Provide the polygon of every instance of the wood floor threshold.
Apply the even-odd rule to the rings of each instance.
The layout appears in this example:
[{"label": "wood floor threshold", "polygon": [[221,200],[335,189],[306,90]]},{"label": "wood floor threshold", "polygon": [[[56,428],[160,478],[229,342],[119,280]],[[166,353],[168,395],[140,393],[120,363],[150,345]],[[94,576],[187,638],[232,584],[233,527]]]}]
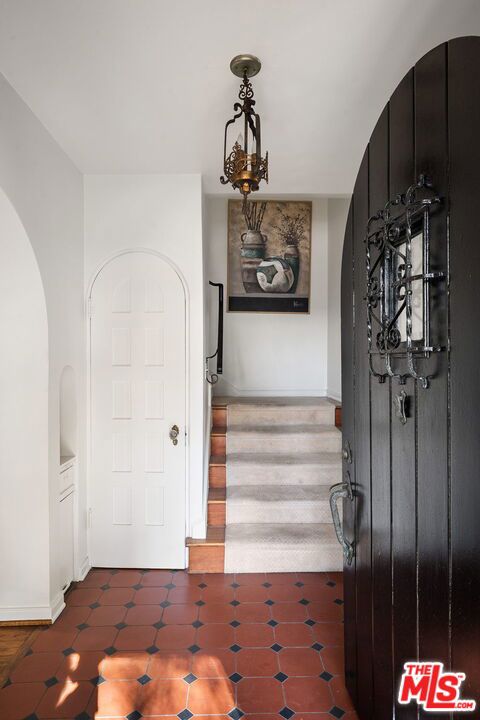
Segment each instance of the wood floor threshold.
[{"label": "wood floor threshold", "polygon": [[0,628],[5,627],[37,627],[48,626],[52,624],[52,621],[49,619],[31,619],[33,620],[0,621]]},{"label": "wood floor threshold", "polygon": [[0,631],[0,688],[8,678],[11,671],[27,650],[31,645],[43,628],[38,625],[34,626],[30,625],[3,625]]}]

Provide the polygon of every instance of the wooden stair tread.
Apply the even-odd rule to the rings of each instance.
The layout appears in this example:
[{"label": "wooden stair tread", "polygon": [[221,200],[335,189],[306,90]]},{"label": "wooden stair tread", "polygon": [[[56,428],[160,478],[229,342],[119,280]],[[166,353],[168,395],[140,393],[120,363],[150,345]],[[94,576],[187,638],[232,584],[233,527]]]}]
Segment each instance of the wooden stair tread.
[{"label": "wooden stair tread", "polygon": [[209,546],[223,546],[225,543],[225,526],[218,527],[210,526],[207,529],[207,537],[203,539],[191,538],[187,538],[186,543],[188,547]]},{"label": "wooden stair tread", "polygon": [[226,466],[226,456],[224,455],[211,455],[209,463],[210,466],[218,466],[222,467]]},{"label": "wooden stair tread", "polygon": [[216,427],[214,426],[211,431],[211,436],[226,436],[227,428],[224,426],[220,426]]},{"label": "wooden stair tread", "polygon": [[226,488],[210,488],[208,496],[208,503],[226,503]]}]

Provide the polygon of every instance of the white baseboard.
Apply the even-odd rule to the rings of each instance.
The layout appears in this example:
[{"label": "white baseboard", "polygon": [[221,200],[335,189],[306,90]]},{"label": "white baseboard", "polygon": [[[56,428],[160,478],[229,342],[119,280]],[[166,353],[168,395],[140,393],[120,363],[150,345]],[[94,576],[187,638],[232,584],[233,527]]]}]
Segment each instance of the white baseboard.
[{"label": "white baseboard", "polygon": [[50,606],[8,606],[0,607],[0,621],[5,622],[49,620],[53,623],[65,607],[64,596],[61,590],[53,600]]},{"label": "white baseboard", "polygon": [[88,555],[83,561],[80,567],[79,571],[78,576],[76,579],[77,581],[81,581],[85,579],[86,576],[91,568],[91,564],[90,563]]},{"label": "white baseboard", "polygon": [[64,597],[63,592],[59,592],[55,598],[52,604],[51,609],[51,616],[52,624],[56,620],[65,607]]},{"label": "white baseboard", "polygon": [[270,388],[266,389],[258,388],[241,388],[221,377],[216,387],[215,395],[222,395],[240,397],[327,397],[328,393],[326,388],[293,388],[289,389],[281,388]]},{"label": "white baseboard", "polygon": [[33,606],[8,606],[0,607],[0,621],[3,622],[27,621],[48,620],[52,619],[52,606]]}]

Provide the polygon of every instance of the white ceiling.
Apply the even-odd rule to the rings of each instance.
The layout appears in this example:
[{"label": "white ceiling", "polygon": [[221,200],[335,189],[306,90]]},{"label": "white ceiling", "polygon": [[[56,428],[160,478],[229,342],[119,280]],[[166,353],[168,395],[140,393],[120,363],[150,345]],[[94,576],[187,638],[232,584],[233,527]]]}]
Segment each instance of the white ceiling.
[{"label": "white ceiling", "polygon": [[432,47],[451,37],[480,33],[480,0],[197,0],[0,0],[0,70],[82,172],[90,173],[151,173],[202,172],[207,193],[228,192],[221,185],[223,128],[236,98],[238,85],[228,66],[232,56],[243,51],[257,54],[263,62],[262,72],[254,81],[258,109],[262,118],[263,148],[270,150],[270,193],[344,194],[351,191],[361,156],[380,111],[399,80],[414,62]]}]

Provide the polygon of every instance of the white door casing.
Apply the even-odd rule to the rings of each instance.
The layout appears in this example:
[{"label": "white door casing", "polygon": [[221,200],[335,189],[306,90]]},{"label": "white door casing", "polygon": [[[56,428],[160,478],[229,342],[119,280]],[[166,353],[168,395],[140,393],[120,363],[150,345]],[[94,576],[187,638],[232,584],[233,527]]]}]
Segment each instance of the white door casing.
[{"label": "white door casing", "polygon": [[[91,419],[90,497],[91,516],[90,557],[92,565],[103,567],[185,568],[186,466],[186,321],[185,292],[180,278],[172,266],[156,255],[140,252],[128,252],[115,258],[105,265],[96,278],[90,295]],[[176,424],[179,430],[176,446],[170,439],[169,431]]]}]

